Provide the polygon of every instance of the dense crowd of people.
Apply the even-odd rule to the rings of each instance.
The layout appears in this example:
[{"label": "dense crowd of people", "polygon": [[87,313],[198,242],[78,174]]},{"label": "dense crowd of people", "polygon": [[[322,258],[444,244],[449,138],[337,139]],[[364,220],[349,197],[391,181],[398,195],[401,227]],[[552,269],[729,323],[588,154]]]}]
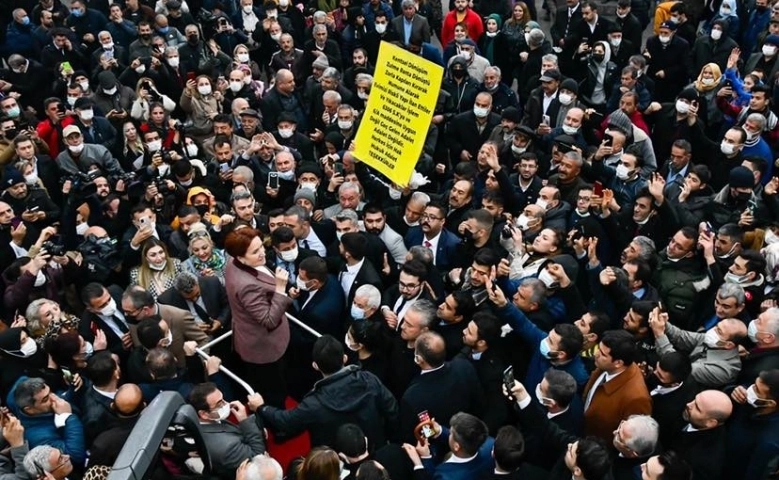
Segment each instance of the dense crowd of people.
[{"label": "dense crowd of people", "polygon": [[[133,429],[163,392],[177,392],[198,416],[199,433],[171,424],[144,478],[199,477],[244,480],[425,480],[531,479],[756,480],[779,477],[779,166],[779,2],[618,0],[614,3],[487,0],[310,0],[11,0],[3,2],[0,83],[0,397],[0,480],[106,479]],[[420,155],[408,182],[395,183],[352,155],[372,90],[374,68],[383,41],[441,66],[446,72]]]}]

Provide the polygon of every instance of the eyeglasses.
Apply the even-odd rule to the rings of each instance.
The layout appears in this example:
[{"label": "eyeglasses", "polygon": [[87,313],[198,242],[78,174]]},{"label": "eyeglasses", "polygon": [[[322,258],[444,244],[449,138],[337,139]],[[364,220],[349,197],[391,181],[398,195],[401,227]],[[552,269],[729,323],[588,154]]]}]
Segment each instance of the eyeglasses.
[{"label": "eyeglasses", "polygon": [[413,290],[419,287],[421,285],[419,284],[408,284],[401,282],[398,283],[399,290],[404,290],[408,291],[409,290]]}]

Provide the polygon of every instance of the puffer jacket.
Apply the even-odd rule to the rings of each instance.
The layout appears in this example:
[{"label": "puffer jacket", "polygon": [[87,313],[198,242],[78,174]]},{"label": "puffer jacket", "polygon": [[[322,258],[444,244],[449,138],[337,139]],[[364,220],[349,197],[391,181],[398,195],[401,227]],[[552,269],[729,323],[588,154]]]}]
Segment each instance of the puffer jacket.
[{"label": "puffer jacket", "polygon": [[25,430],[25,438],[30,449],[40,445],[48,445],[59,449],[64,453],[70,456],[74,466],[81,467],[85,464],[86,456],[86,450],[83,426],[76,412],[67,416],[64,428],[56,428],[54,412],[31,416],[24,413],[16,403],[14,396],[16,389],[21,382],[28,379],[25,375],[15,383],[8,396],[7,405],[9,409],[21,422]]},{"label": "puffer jacket", "polygon": [[273,430],[278,438],[290,438],[307,429],[310,433],[312,446],[325,445],[333,445],[337,428],[344,423],[357,423],[366,434],[370,445],[383,445],[394,433],[399,421],[399,413],[397,401],[386,387],[372,374],[364,371],[355,365],[350,365],[333,374],[318,381],[297,407],[291,410],[283,410],[265,404],[259,411],[262,417]]}]

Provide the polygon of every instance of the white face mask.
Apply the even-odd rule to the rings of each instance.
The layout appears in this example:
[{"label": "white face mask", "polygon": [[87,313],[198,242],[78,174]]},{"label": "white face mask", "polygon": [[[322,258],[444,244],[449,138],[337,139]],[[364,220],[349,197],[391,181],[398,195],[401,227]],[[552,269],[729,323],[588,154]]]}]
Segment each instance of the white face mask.
[{"label": "white face mask", "polygon": [[155,140],[148,143],[147,144],[147,149],[151,152],[155,152],[159,151],[162,147],[162,141],[160,140]]},{"label": "white face mask", "polygon": [[229,417],[230,413],[230,404],[226,404],[222,406],[217,410],[218,419],[219,421],[223,421],[227,419]]},{"label": "white face mask", "polygon": [[290,170],[284,172],[278,171],[278,175],[281,180],[284,180],[291,181],[295,179],[295,174],[294,170]]},{"label": "white face mask", "polygon": [[360,350],[359,346],[354,341],[349,335],[348,332],[345,336],[344,341],[345,344],[349,350],[356,352]]},{"label": "white face mask", "polygon": [[669,35],[659,35],[658,37],[660,42],[664,44],[666,44],[670,42],[671,38],[671,36]]},{"label": "white face mask", "polygon": [[348,130],[352,128],[353,122],[354,121],[348,120],[346,121],[340,120],[337,121],[339,129],[344,130]]},{"label": "white face mask", "polygon": [[75,146],[73,146],[69,145],[68,147],[69,151],[73,153],[78,154],[82,152],[84,148],[84,144],[83,143]]},{"label": "white face mask", "polygon": [[109,43],[102,44],[103,49],[106,50],[112,50],[114,47],[114,43],[112,42],[107,42]]},{"label": "white face mask", "polygon": [[616,168],[616,175],[618,179],[623,180],[627,180],[630,176],[630,170],[625,165],[621,164],[619,164]]},{"label": "white face mask", "polygon": [[716,41],[720,39],[722,35],[723,32],[721,30],[717,29],[712,29],[710,33],[711,40],[712,39]]},{"label": "white face mask", "polygon": [[474,115],[478,118],[484,118],[488,116],[489,114],[489,109],[476,106],[475,107],[474,105],[473,110]]},{"label": "white face mask", "polygon": [[566,106],[571,104],[573,100],[573,96],[567,93],[560,93],[558,96],[558,100],[559,100],[561,104]]},{"label": "white face mask", "polygon": [[235,93],[239,92],[243,87],[243,83],[239,81],[231,81],[230,84],[230,90],[234,92]]},{"label": "white face mask", "polygon": [[610,43],[613,47],[617,48],[620,46],[622,39],[623,38],[612,38],[611,40],[610,38]]},{"label": "white face mask", "polygon": [[369,96],[366,92],[362,91],[358,91],[357,95],[359,99],[363,100],[367,100]]},{"label": "white face mask", "polygon": [[762,48],[762,52],[764,56],[772,56],[776,53],[777,47],[772,45],[763,45]]},{"label": "white face mask", "polygon": [[575,135],[578,133],[579,129],[578,127],[574,127],[566,125],[562,125],[562,129],[566,135]]},{"label": "white face mask", "polygon": [[541,198],[538,198],[535,203],[538,206],[542,208],[542,210],[547,210],[548,204],[549,203],[545,200]]},{"label": "white face mask", "polygon": [[527,215],[523,214],[521,214],[517,219],[515,223],[517,227],[521,229],[522,231],[526,231],[529,227],[530,219]]},{"label": "white face mask", "polygon": [[38,181],[38,175],[34,173],[28,175],[24,175],[25,181],[28,185],[35,185]]},{"label": "white face mask", "polygon": [[178,57],[171,57],[167,60],[170,67],[174,68],[174,69],[179,67],[180,62],[180,58]]},{"label": "white face mask", "polygon": [[82,223],[76,226],[76,233],[79,235],[84,236],[86,232],[90,227],[89,226],[86,222],[82,222]]},{"label": "white face mask", "polygon": [[239,53],[238,55],[237,53],[237,58],[241,63],[245,63],[249,62],[249,54],[247,53]]},{"label": "white face mask", "polygon": [[144,73],[146,70],[146,69],[145,65],[139,65],[139,66],[135,68],[136,73],[140,74],[139,75]]},{"label": "white face mask", "polygon": [[296,245],[292,250],[291,250],[280,252],[280,257],[286,262],[293,262],[297,259],[298,255],[298,249]]},{"label": "white face mask", "polygon": [[67,102],[72,108],[79,97],[67,96]]},{"label": "white face mask", "polygon": [[298,290],[305,291],[309,291],[309,287],[307,285],[305,281],[303,281],[299,276],[296,280],[296,286]]},{"label": "white face mask", "polygon": [[242,7],[242,9],[244,13],[248,14],[252,13],[253,9],[253,6],[251,5],[246,5]]},{"label": "white face mask", "polygon": [[715,81],[715,79],[711,78],[705,78],[701,80],[701,83],[705,86],[709,86],[714,85]]},{"label": "white face mask", "polygon": [[316,192],[317,188],[317,183],[315,182],[301,182],[300,187],[301,189],[305,189],[307,190]]},{"label": "white face mask", "polygon": [[194,144],[187,144],[186,149],[187,155],[191,158],[196,157],[198,153],[198,147]]},{"label": "white face mask", "polygon": [[383,34],[386,32],[387,24],[375,24],[375,29],[378,34]]},{"label": "white face mask", "polygon": [[469,61],[472,59],[472,55],[473,55],[471,51],[463,51],[459,54],[467,61]]},{"label": "white face mask", "polygon": [[83,81],[79,83],[79,85],[84,92],[88,91],[90,87],[90,85],[88,81]]},{"label": "white face mask", "polygon": [[719,348],[718,343],[722,341],[720,337],[714,329],[710,329],[705,333],[704,342],[709,348]]},{"label": "white face mask", "polygon": [[199,93],[204,96],[209,95],[210,95],[212,90],[210,85],[202,85],[197,87]]},{"label": "white face mask", "polygon": [[34,339],[28,337],[25,341],[20,347],[20,351],[23,357],[27,358],[37,353],[38,348],[36,343]]},{"label": "white face mask", "polygon": [[82,120],[88,121],[92,120],[94,116],[94,112],[91,108],[87,110],[83,110],[79,111],[79,115]]},{"label": "white face mask", "polygon": [[34,285],[35,287],[39,287],[45,284],[46,282],[46,278],[42,271],[39,270],[36,275],[36,277]]},{"label": "white face mask", "polygon": [[100,310],[100,314],[107,317],[111,317],[115,314],[117,310],[117,306],[115,300],[112,298],[107,305]]},{"label": "white face mask", "polygon": [[402,195],[402,192],[394,188],[390,187],[388,187],[388,192],[389,196],[391,199],[396,201],[400,199]]},{"label": "white face mask", "polygon": [[513,144],[512,143],[511,148],[512,152],[518,155],[522,155],[521,154],[526,152],[527,148],[525,147],[519,147]]},{"label": "white face mask", "polygon": [[113,95],[117,92],[117,88],[115,87],[113,87],[109,89],[103,89],[103,92],[107,95]]},{"label": "white face mask", "polygon": [[491,38],[496,37],[498,32],[485,32],[486,36]]},{"label": "white face mask", "polygon": [[728,155],[733,155],[735,151],[735,146],[732,144],[724,142],[722,142],[720,146],[720,149],[723,154]]},{"label": "white face mask", "polygon": [[677,100],[675,105],[676,111],[680,114],[688,114],[690,105],[682,100]]},{"label": "white face mask", "polygon": [[279,136],[285,139],[287,139],[293,136],[294,132],[294,130],[290,128],[291,129],[280,129],[278,130]]},{"label": "white face mask", "polygon": [[757,395],[754,384],[748,387],[746,391],[747,403],[754,408],[759,408],[759,405],[756,403],[760,400]]},{"label": "white face mask", "polygon": [[270,35],[271,39],[277,42],[279,41],[282,34],[280,32],[278,33],[274,33]]},{"label": "white face mask", "polygon": [[537,384],[535,391],[535,394],[536,398],[540,404],[546,406],[550,406],[551,400],[551,399],[544,397],[541,390],[540,385],[541,384]]},{"label": "white face mask", "polygon": [[164,270],[167,265],[167,259],[160,264],[154,264],[150,262],[148,264],[150,269],[157,271],[161,271]]}]

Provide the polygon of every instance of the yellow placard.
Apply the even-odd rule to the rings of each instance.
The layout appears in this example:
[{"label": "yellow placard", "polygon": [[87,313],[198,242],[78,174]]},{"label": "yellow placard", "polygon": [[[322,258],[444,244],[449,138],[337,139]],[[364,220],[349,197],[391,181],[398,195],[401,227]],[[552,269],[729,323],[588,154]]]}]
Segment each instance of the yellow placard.
[{"label": "yellow placard", "polygon": [[377,170],[399,185],[407,186],[423,147],[439,94],[444,70],[438,65],[388,42],[382,41],[368,103],[355,139],[355,149],[352,153],[356,158]]}]

